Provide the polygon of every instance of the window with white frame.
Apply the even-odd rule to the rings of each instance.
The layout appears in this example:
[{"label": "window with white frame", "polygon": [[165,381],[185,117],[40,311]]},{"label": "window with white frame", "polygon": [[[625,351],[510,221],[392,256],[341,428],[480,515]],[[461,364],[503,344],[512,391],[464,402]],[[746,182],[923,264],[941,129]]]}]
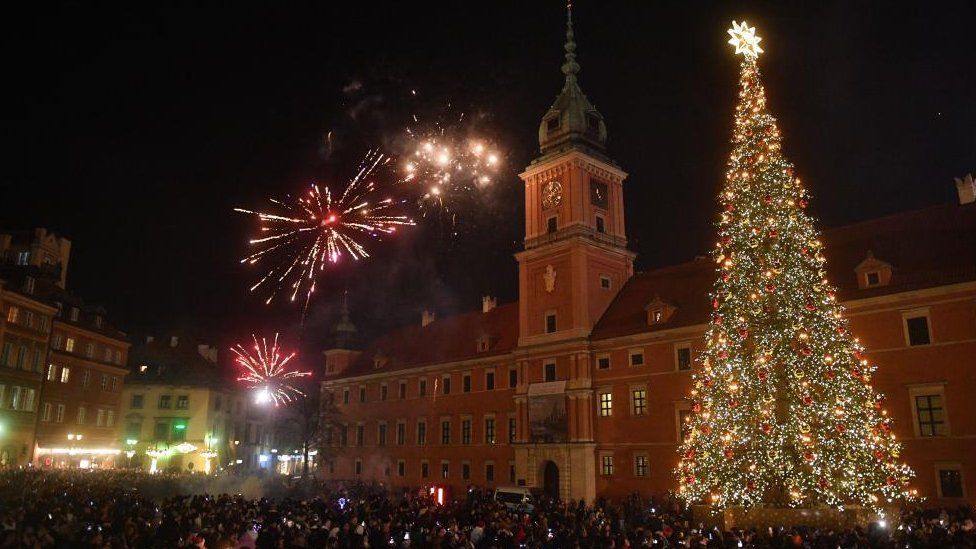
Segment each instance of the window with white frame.
[{"label": "window with white frame", "polygon": [[596,362],[598,370],[608,370],[610,367],[610,354],[602,354],[597,356]]},{"label": "window with white frame", "polygon": [[600,469],[601,475],[606,477],[613,476],[614,472],[614,457],[612,453],[602,453],[600,456]]},{"label": "window with white frame", "polygon": [[642,386],[631,387],[631,394],[632,414],[635,416],[642,416],[647,414],[647,388]]},{"label": "window with white frame", "polygon": [[644,363],[644,353],[643,349],[633,349],[629,351],[629,362],[630,366],[642,366]]},{"label": "window with white frame", "polygon": [[648,454],[636,454],[634,457],[634,473],[635,477],[647,477],[648,475],[649,465]]},{"label": "window with white frame", "polygon": [[902,313],[906,344],[910,346],[929,345],[932,340],[931,336],[929,310],[926,308],[907,311]]},{"label": "window with white frame", "polygon": [[691,342],[686,342],[684,343],[675,344],[675,363],[677,371],[683,371],[690,370],[692,366],[692,359]]},{"label": "window with white frame", "polygon": [[914,385],[909,387],[909,393],[914,419],[915,435],[922,437],[934,437],[947,436],[949,432],[948,417],[946,411],[944,384],[940,383]]},{"label": "window with white frame", "polygon": [[612,394],[608,389],[599,394],[599,415],[602,417],[609,417],[612,415],[613,407]]}]

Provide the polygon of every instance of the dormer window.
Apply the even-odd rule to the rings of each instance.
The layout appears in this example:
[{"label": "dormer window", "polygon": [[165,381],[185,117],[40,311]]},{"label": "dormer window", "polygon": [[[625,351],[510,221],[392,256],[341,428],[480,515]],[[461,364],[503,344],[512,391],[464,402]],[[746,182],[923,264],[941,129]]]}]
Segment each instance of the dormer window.
[{"label": "dormer window", "polygon": [[476,342],[476,346],[477,352],[484,352],[488,351],[491,347],[492,342],[490,336],[483,334],[477,338]]},{"label": "dormer window", "polygon": [[865,289],[886,286],[889,284],[892,276],[892,266],[874,256],[873,252],[869,250],[864,260],[854,268],[859,289]]},{"label": "dormer window", "polygon": [[676,307],[660,299],[660,297],[656,296],[645,308],[647,315],[647,322],[649,326],[653,326],[663,324],[668,322],[676,310]]},{"label": "dormer window", "polygon": [[561,123],[559,115],[557,115],[550,118],[546,120],[546,127],[547,131],[554,131],[560,128]]},{"label": "dormer window", "polygon": [[387,358],[381,354],[376,354],[373,359],[373,365],[374,369],[378,369],[384,367],[387,362]]}]

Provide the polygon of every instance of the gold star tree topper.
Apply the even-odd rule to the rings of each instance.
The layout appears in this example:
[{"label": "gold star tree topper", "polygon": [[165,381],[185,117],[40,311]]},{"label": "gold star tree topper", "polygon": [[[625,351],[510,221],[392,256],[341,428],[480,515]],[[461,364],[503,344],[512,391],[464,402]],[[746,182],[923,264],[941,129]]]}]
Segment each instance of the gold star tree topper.
[{"label": "gold star tree topper", "polygon": [[738,23],[733,20],[733,26],[727,31],[731,38],[728,43],[735,47],[735,54],[742,54],[748,58],[756,58],[764,50],[758,45],[762,38],[755,35],[755,27],[749,27],[745,21]]}]

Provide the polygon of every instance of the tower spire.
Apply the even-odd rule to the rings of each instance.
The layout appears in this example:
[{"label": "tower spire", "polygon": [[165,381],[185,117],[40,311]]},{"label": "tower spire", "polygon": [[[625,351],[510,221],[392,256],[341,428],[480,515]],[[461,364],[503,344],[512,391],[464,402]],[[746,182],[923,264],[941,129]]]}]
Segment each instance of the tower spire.
[{"label": "tower spire", "polygon": [[566,6],[567,17],[566,26],[566,41],[564,46],[565,54],[565,61],[562,66],[561,69],[567,81],[575,82],[576,76],[580,69],[580,65],[577,63],[575,54],[576,46],[574,35],[572,17],[572,1],[568,0]]}]

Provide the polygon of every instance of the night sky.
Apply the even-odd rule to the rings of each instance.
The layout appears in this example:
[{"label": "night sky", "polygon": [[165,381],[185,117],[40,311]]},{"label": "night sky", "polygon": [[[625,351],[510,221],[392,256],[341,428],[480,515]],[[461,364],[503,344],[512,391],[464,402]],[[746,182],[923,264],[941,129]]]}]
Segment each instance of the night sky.
[{"label": "night sky", "polygon": [[[180,331],[222,343],[253,331],[281,329],[313,349],[322,347],[341,291],[348,290],[355,321],[367,336],[419,318],[425,305],[443,314],[479,308],[481,294],[492,293],[504,303],[516,299],[516,251],[520,250],[524,217],[519,171],[538,153],[537,124],[562,86],[563,4],[558,0],[513,2],[316,2],[314,6],[250,8],[238,3],[217,10],[193,5],[45,6],[7,20],[4,59],[8,148],[2,176],[3,228],[49,227],[74,241],[68,286],[86,299],[107,306],[113,322],[136,338]],[[952,178],[976,170],[976,50],[973,46],[974,2],[919,3],[912,9],[879,2],[618,2],[577,0],[574,7],[582,88],[607,120],[610,155],[631,175],[625,184],[628,235],[640,270],[686,261],[709,251],[730,135],[739,66],[724,33],[733,17],[757,26],[766,52],[760,59],[770,103],[784,133],[786,152],[813,194],[811,210],[827,227],[955,200]],[[323,279],[303,331],[294,306],[266,306],[246,289],[258,273],[239,264],[254,223],[231,208],[259,206],[267,197],[300,190],[311,178],[324,183],[347,174],[368,147],[393,145],[410,113],[464,112],[504,148],[505,169],[491,188],[460,205],[456,227],[434,214],[416,229],[377,246],[370,261],[344,265]]]}]

